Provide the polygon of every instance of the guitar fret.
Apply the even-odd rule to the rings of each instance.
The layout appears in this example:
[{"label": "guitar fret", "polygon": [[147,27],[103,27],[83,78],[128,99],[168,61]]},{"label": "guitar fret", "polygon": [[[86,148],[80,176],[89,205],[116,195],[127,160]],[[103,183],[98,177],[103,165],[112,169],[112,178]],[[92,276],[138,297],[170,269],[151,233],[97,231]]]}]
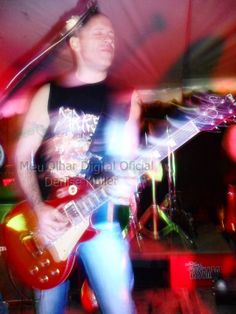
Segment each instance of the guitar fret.
[{"label": "guitar fret", "polygon": [[63,209],[63,210],[66,215],[70,220],[72,223],[76,221],[76,222],[80,222],[82,219],[79,213],[76,202],[72,201],[70,203],[66,204],[66,205]]},{"label": "guitar fret", "polygon": [[[97,193],[92,193],[90,196],[90,200],[92,204],[93,207],[96,207],[99,203],[100,201],[97,195],[95,194]],[[93,200],[94,203],[92,203]]]},{"label": "guitar fret", "polygon": [[100,195],[102,198],[107,198],[108,196],[108,195],[103,187],[101,187],[100,190],[101,194],[100,192]]},{"label": "guitar fret", "polygon": [[94,191],[93,195],[96,200],[96,208],[100,207],[103,204],[107,197],[107,193],[106,195],[104,190],[102,193],[103,187],[100,187]]},{"label": "guitar fret", "polygon": [[76,201],[74,203],[75,207],[73,208],[73,212],[71,212],[71,206],[67,208],[70,212],[70,218],[73,218],[73,222],[76,223],[77,223],[81,222],[84,218],[90,214],[90,210],[87,203],[86,202],[84,197],[82,200]]},{"label": "guitar fret", "polygon": [[93,206],[94,208],[94,204],[91,199],[93,197],[89,196],[87,199],[87,200],[92,208]]},{"label": "guitar fret", "polygon": [[81,206],[80,201],[75,201],[76,208],[77,212],[77,215],[80,215],[81,210]]},{"label": "guitar fret", "polygon": [[86,216],[90,213],[90,209],[87,202],[86,198],[83,198],[82,200],[82,204],[81,211],[84,216]]},{"label": "guitar fret", "polygon": [[99,202],[99,198],[96,193],[96,190],[94,194],[93,192],[93,195],[98,202]]}]

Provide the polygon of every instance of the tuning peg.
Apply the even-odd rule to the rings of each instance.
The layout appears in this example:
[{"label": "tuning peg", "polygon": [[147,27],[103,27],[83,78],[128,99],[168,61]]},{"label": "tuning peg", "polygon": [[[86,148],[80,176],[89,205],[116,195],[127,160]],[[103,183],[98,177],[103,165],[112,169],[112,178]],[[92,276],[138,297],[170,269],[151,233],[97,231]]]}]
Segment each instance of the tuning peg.
[{"label": "tuning peg", "polygon": [[212,133],[221,133],[221,132],[220,128],[216,127],[210,130],[206,130],[203,132]]},{"label": "tuning peg", "polygon": [[225,123],[221,125],[222,129],[224,126],[225,128],[229,126],[229,124],[227,123]]},{"label": "tuning peg", "polygon": [[217,125],[213,130],[214,133],[221,133],[221,130]]}]

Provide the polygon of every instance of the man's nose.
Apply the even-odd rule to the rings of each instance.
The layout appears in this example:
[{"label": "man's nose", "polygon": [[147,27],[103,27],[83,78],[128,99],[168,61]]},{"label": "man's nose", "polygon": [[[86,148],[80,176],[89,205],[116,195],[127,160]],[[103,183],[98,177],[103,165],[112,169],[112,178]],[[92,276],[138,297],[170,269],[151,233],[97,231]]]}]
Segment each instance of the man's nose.
[{"label": "man's nose", "polygon": [[111,35],[107,34],[108,35],[104,35],[104,41],[108,43],[113,44],[114,43],[114,39]]}]

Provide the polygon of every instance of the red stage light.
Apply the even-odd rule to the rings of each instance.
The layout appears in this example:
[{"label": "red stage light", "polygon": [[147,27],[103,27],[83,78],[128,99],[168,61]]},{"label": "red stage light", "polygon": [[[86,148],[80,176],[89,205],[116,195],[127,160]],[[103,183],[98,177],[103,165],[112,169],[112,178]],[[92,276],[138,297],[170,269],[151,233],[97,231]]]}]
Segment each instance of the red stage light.
[{"label": "red stage light", "polygon": [[96,298],[93,291],[90,286],[87,280],[85,280],[82,286],[81,291],[81,302],[84,309],[90,313],[94,313],[98,308],[98,306]]},{"label": "red stage light", "polygon": [[225,133],[223,140],[223,147],[225,150],[229,158],[234,162],[236,161],[236,126],[234,125],[230,127],[229,127]]},{"label": "red stage light", "polygon": [[2,179],[3,186],[6,187],[12,184],[12,182],[13,184],[15,180],[13,179],[15,178],[6,178]]}]

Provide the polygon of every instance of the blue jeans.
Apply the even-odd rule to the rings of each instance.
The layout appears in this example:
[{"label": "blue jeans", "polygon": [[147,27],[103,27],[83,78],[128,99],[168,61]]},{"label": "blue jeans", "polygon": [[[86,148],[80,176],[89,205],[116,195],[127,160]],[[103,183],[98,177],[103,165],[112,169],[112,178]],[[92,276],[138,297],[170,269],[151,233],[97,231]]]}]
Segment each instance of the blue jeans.
[{"label": "blue jeans", "polygon": [[[118,224],[107,224],[105,228],[101,229],[101,232],[92,239],[88,241],[81,243],[77,251],[83,263],[92,288],[96,296],[98,303],[103,314],[135,314],[135,309],[131,294],[133,283],[133,276],[131,264],[129,256],[129,246],[127,241],[123,239],[120,228]],[[63,314],[66,305],[69,286],[67,281],[60,285],[51,289],[42,291],[37,291],[36,296],[38,299],[37,314]]]}]

